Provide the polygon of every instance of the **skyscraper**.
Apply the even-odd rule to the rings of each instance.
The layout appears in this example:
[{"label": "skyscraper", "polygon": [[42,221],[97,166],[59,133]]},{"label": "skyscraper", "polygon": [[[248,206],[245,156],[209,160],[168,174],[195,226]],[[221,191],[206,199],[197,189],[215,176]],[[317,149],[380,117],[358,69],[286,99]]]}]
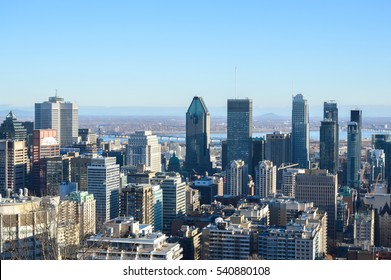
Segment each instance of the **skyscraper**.
[{"label": "skyscraper", "polygon": [[347,183],[352,186],[358,189],[360,185],[361,153],[361,137],[362,119],[362,115],[361,110],[351,110],[351,120],[348,124],[347,141]]},{"label": "skyscraper", "polygon": [[283,164],[287,164],[292,163],[291,134],[289,133],[282,133],[277,131],[272,134],[267,134],[266,137],[265,159],[271,161],[277,167],[277,189],[281,188],[283,180],[283,169],[278,170],[279,167]]},{"label": "skyscraper", "polygon": [[186,183],[182,181],[180,175],[176,173],[167,173],[170,175],[161,182],[161,187],[163,194],[163,227],[162,229],[163,233],[171,233],[171,224],[175,219],[185,215],[186,211],[186,195],[185,193]]},{"label": "skyscraper", "polygon": [[150,171],[157,172],[161,172],[161,147],[159,143],[156,135],[152,135],[152,131],[136,131],[135,134],[131,135],[128,140],[128,144],[126,148],[126,153],[127,165],[131,166],[136,167],[141,164],[145,164],[145,169]]},{"label": "skyscraper", "polygon": [[17,121],[16,115],[15,115],[11,110],[2,124],[1,123],[0,130],[0,139],[26,140],[27,138],[27,131],[25,127],[23,126],[21,122]]},{"label": "skyscraper", "polygon": [[[251,99],[228,99],[227,104],[227,162],[229,163],[234,160],[243,160],[248,166],[248,170],[252,170],[252,118],[253,108]],[[227,167],[224,165],[223,169]]]},{"label": "skyscraper", "polygon": [[331,101],[327,102],[324,102],[324,119],[321,123],[320,132],[320,169],[326,169],[333,174],[337,174],[339,167],[339,133],[338,114],[338,110],[337,105],[335,101]]},{"label": "skyscraper", "polygon": [[271,194],[275,194],[276,192],[276,181],[277,171],[276,166],[274,166],[272,162],[268,160],[264,160],[266,161],[261,161],[256,168],[256,188],[255,195],[262,197],[266,197]]},{"label": "skyscraper", "polygon": [[327,169],[331,173],[336,174],[338,170],[338,158],[337,130],[337,126],[336,122],[326,119],[328,120],[321,121],[320,132],[320,169]]},{"label": "skyscraper", "polygon": [[60,147],[56,139],[57,135],[57,131],[53,129],[42,129],[38,130],[34,130],[33,133],[32,158],[32,184],[31,188],[32,192],[39,196],[48,195],[46,170],[47,168],[47,160],[50,158],[58,158],[60,155]]},{"label": "skyscraper", "polygon": [[211,171],[210,150],[210,114],[202,98],[202,97],[195,96],[186,113],[186,156],[185,163],[186,169],[189,173],[194,172],[203,174]]},{"label": "skyscraper", "polygon": [[307,100],[303,98],[303,94],[298,94],[293,97],[292,108],[292,159],[293,163],[298,163],[300,168],[309,168],[309,114]]},{"label": "skyscraper", "polygon": [[23,189],[27,187],[29,167],[29,162],[27,154],[27,145],[25,140],[18,141],[16,140],[0,140],[0,193],[5,194],[7,189],[11,189],[11,191],[16,191],[19,189]]},{"label": "skyscraper", "polygon": [[112,157],[108,157],[93,158],[90,166],[88,166],[88,193],[93,194],[96,200],[96,225],[97,229],[101,228],[103,223],[111,219],[118,217],[119,211],[119,192],[120,186],[119,165],[116,164],[116,158]]},{"label": "skyscraper", "polygon": [[227,166],[226,175],[226,194],[234,196],[246,196],[248,188],[248,167],[243,160],[234,160]]},{"label": "skyscraper", "polygon": [[77,140],[78,134],[78,108],[77,104],[72,103],[68,102],[64,102],[64,99],[57,96],[53,96],[55,97],[50,97],[48,101],[41,103],[35,103],[35,129],[57,129],[57,136],[56,138],[60,146],[70,146]]},{"label": "skyscraper", "polygon": [[297,174],[296,177],[295,200],[302,201],[313,202],[315,207],[327,212],[327,233],[328,237],[333,238],[335,237],[335,225],[337,217],[337,192],[338,188],[337,179],[337,175],[329,174],[327,170],[306,170],[304,174]]}]

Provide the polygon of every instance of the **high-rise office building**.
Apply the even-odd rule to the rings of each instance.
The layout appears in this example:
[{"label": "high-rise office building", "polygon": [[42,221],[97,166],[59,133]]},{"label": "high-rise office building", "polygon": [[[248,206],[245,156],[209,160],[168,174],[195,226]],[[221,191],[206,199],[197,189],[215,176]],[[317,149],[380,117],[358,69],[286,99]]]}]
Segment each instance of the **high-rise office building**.
[{"label": "high-rise office building", "polygon": [[120,184],[119,165],[116,164],[116,159],[113,157],[109,157],[105,158],[101,157],[102,158],[93,158],[90,166],[88,166],[88,193],[93,194],[96,201],[96,225],[97,229],[100,229],[103,223],[111,219],[118,217],[119,211],[119,196]]},{"label": "high-rise office building", "polygon": [[338,109],[336,101],[328,101],[324,103],[324,114],[320,129],[320,169],[326,169],[333,174],[337,174],[339,167],[339,132],[338,113]]},{"label": "high-rise office building", "polygon": [[57,131],[53,129],[42,129],[38,130],[34,130],[33,133],[32,158],[32,186],[30,186],[33,194],[40,196],[48,194],[47,183],[47,177],[41,175],[46,174],[46,163],[47,159],[52,158],[56,158],[60,157],[60,146],[56,139],[57,135]]},{"label": "high-rise office building", "polygon": [[72,103],[68,102],[64,102],[64,99],[57,96],[53,96],[55,97],[50,97],[48,101],[41,103],[35,103],[35,129],[53,129],[57,130],[57,134],[56,138],[60,146],[70,146],[77,141],[78,133],[78,108],[77,104]]},{"label": "high-rise office building", "polygon": [[194,172],[200,174],[205,174],[205,172],[210,172],[212,168],[210,157],[210,114],[202,98],[202,97],[195,96],[192,101],[186,113],[186,153],[185,166],[187,171],[191,173]]},{"label": "high-rise office building", "polygon": [[186,183],[182,181],[180,175],[176,173],[166,173],[166,178],[163,179],[161,183],[161,187],[163,194],[163,227],[162,229],[163,233],[171,233],[171,224],[175,219],[185,215],[186,211]]},{"label": "high-rise office building", "polygon": [[298,94],[293,97],[292,108],[292,159],[293,163],[298,163],[300,168],[309,168],[309,113],[307,101],[302,94]]},{"label": "high-rise office building", "polygon": [[337,179],[337,175],[329,174],[327,170],[306,170],[304,174],[297,174],[296,178],[295,199],[299,201],[304,201],[313,202],[315,207],[317,207],[321,210],[327,212],[328,219],[327,232],[328,237],[335,238],[335,225],[337,217],[337,194],[338,188]]},{"label": "high-rise office building", "polygon": [[128,140],[128,144],[126,148],[126,155],[127,165],[135,167],[139,165],[145,165],[145,169],[155,172],[161,172],[161,147],[159,143],[156,135],[152,135],[152,131],[136,131],[135,134],[131,135]]},{"label": "high-rise office building", "polygon": [[243,160],[234,160],[227,166],[226,173],[226,192],[224,193],[234,196],[246,196],[248,188],[248,167]]},{"label": "high-rise office building", "polygon": [[[248,170],[252,170],[252,122],[253,104],[251,99],[228,99],[227,104],[227,161],[228,165],[231,161],[238,160],[243,160],[248,166]],[[223,169],[227,168],[223,165]]]},{"label": "high-rise office building", "polygon": [[337,132],[338,134],[338,126],[336,122],[329,119],[325,119],[324,121],[321,121],[320,132],[320,169],[327,169],[331,173],[336,174],[338,171],[339,153],[338,140],[337,142],[338,137]]},{"label": "high-rise office building", "polygon": [[18,190],[27,187],[28,181],[29,166],[29,162],[27,154],[27,145],[25,140],[17,141],[19,140],[0,140],[0,192],[4,195],[8,188],[13,192]]},{"label": "high-rise office building", "polygon": [[154,206],[154,200],[152,186],[148,184],[130,184],[121,190],[121,209],[120,214],[127,217],[132,216],[136,220],[143,224],[154,224]]},{"label": "high-rise office building", "polygon": [[357,189],[359,188],[360,184],[360,168],[361,168],[360,164],[361,160],[360,161],[361,155],[360,135],[361,133],[357,122],[348,122],[347,141],[347,181],[348,185]]},{"label": "high-rise office building", "polygon": [[282,185],[283,173],[283,169],[278,169],[280,167],[284,164],[292,163],[291,137],[291,133],[284,133],[277,131],[271,134],[267,134],[266,136],[265,155],[265,159],[272,161],[277,168],[277,189],[280,190]]},{"label": "high-rise office building", "polygon": [[266,197],[270,195],[271,194],[275,194],[276,192],[276,183],[277,171],[276,166],[274,166],[272,162],[268,160],[267,160],[259,162],[256,168],[255,195],[262,197]]},{"label": "high-rise office building", "polygon": [[152,186],[153,200],[153,204],[154,224],[154,230],[157,231],[162,231],[163,223],[163,192],[160,186],[161,185],[154,185]]},{"label": "high-rise office building", "polygon": [[25,127],[23,126],[22,122],[17,121],[16,115],[11,111],[10,111],[6,118],[3,122],[0,127],[0,139],[4,139],[23,140],[27,140],[27,131]]},{"label": "high-rise office building", "polygon": [[254,178],[255,176],[255,169],[259,162],[265,160],[265,151],[266,141],[262,136],[261,138],[257,137],[256,138],[252,138],[252,160],[253,172],[250,172],[250,174],[252,174]]}]

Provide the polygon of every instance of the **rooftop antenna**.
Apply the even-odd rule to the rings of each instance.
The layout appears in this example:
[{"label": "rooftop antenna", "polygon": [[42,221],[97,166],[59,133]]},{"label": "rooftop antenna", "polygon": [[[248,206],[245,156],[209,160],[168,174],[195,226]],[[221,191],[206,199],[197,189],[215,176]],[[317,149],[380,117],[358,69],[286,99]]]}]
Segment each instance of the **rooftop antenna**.
[{"label": "rooftop antenna", "polygon": [[58,97],[57,89],[55,89],[55,97]]}]

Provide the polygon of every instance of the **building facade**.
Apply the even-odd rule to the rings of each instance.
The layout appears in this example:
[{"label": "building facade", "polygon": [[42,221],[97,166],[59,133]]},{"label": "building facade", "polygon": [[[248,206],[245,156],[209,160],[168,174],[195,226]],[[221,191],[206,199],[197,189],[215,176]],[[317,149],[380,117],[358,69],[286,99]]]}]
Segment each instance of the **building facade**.
[{"label": "building facade", "polygon": [[307,101],[302,94],[298,94],[293,97],[292,106],[292,163],[298,163],[300,168],[309,168],[309,113]]}]

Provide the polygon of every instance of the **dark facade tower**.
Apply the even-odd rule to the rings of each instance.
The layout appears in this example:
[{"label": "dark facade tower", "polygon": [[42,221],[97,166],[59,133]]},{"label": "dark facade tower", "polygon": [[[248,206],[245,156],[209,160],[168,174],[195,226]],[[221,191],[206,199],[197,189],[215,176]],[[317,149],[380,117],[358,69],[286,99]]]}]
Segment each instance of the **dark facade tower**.
[{"label": "dark facade tower", "polygon": [[190,173],[194,172],[199,174],[203,174],[206,172],[210,172],[212,168],[210,157],[210,114],[202,98],[202,97],[195,96],[186,113],[186,155],[185,162],[186,170]]},{"label": "dark facade tower", "polygon": [[252,114],[253,108],[251,99],[228,99],[227,102],[227,162],[229,163],[234,160],[243,160],[248,166],[248,170],[252,170]]},{"label": "dark facade tower", "polygon": [[17,121],[17,119],[15,115],[12,111],[10,111],[3,123],[0,126],[0,139],[24,140],[28,139],[27,138],[27,134],[26,129],[21,122]]},{"label": "dark facade tower", "polygon": [[339,135],[338,114],[338,110],[336,102],[324,102],[324,119],[321,123],[320,130],[320,169],[326,169],[333,174],[337,174],[339,167]]},{"label": "dark facade tower", "polygon": [[303,94],[298,94],[293,97],[292,108],[292,159],[293,163],[298,163],[300,168],[309,168],[309,114],[307,100],[303,98]]},{"label": "dark facade tower", "polygon": [[357,122],[349,122],[348,127],[347,142],[348,140],[347,149],[347,184],[352,187],[358,189],[359,185],[359,178],[360,162],[359,158],[360,153],[359,136],[359,130]]},{"label": "dark facade tower", "polygon": [[361,134],[362,126],[362,111],[357,109],[351,111],[351,116],[350,121],[351,121],[348,125],[348,137],[347,170],[347,181],[348,185],[353,186],[356,188],[359,188],[360,181],[361,179],[359,175],[361,166],[361,156],[362,132]]}]

